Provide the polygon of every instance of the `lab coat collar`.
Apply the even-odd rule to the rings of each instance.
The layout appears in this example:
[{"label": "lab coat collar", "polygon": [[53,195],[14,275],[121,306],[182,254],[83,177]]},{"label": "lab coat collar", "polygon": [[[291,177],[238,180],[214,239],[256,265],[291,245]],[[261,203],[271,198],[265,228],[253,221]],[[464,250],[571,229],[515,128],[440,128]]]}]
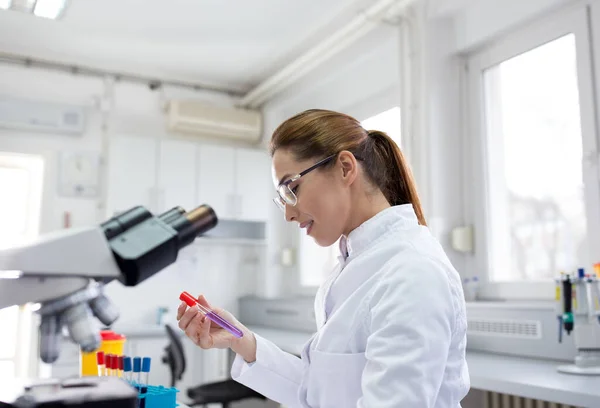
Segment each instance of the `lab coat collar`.
[{"label": "lab coat collar", "polygon": [[350,232],[348,237],[342,236],[339,245],[341,254],[345,261],[349,257],[354,257],[384,236],[388,231],[401,229],[418,224],[418,220],[414,211],[412,204],[405,204],[390,207],[383,210]]}]

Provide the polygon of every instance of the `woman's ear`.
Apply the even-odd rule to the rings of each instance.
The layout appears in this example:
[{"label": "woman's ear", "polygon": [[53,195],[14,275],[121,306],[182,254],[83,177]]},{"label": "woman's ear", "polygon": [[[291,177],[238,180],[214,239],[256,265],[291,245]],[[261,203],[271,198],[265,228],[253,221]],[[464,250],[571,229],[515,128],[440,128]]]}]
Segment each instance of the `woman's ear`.
[{"label": "woman's ear", "polygon": [[347,151],[343,151],[339,153],[338,160],[340,164],[341,168],[342,178],[345,184],[349,185],[353,183],[356,178],[358,174],[358,164],[356,159],[354,155]]}]

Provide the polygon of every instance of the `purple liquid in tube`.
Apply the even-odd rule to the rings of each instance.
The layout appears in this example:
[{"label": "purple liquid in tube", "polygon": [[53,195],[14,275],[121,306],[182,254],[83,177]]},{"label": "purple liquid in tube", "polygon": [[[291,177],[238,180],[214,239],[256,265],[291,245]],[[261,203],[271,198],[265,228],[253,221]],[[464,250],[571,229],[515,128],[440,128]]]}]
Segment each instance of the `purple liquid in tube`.
[{"label": "purple liquid in tube", "polygon": [[240,330],[222,318],[212,311],[208,311],[206,314],[206,317],[216,324],[220,326],[224,329],[228,331],[237,338],[241,338],[244,334]]}]

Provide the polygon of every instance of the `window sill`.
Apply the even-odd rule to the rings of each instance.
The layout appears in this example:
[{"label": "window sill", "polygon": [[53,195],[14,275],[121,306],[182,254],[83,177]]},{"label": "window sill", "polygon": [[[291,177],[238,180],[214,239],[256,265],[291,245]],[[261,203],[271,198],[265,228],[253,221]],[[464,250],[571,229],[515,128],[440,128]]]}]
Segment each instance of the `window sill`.
[{"label": "window sill", "polygon": [[555,306],[554,302],[550,301],[535,301],[513,300],[501,300],[493,301],[480,300],[476,301],[470,301],[466,302],[467,309],[517,309],[524,310],[522,309],[531,310],[554,310]]},{"label": "window sill", "polygon": [[497,302],[504,302],[508,301],[529,303],[530,302],[550,302],[554,300],[555,296],[555,283],[546,281],[538,282],[527,282],[499,282],[482,284],[479,289],[477,297],[482,301]]}]

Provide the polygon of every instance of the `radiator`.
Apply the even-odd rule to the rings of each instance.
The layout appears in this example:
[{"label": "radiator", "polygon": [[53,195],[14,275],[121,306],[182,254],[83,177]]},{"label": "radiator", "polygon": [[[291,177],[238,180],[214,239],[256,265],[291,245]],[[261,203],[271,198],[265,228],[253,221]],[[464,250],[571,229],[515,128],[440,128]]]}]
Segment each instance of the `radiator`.
[{"label": "radiator", "polygon": [[493,392],[485,391],[483,397],[483,408],[581,408],[574,406],[565,404],[561,404],[527,398],[504,394]]}]

